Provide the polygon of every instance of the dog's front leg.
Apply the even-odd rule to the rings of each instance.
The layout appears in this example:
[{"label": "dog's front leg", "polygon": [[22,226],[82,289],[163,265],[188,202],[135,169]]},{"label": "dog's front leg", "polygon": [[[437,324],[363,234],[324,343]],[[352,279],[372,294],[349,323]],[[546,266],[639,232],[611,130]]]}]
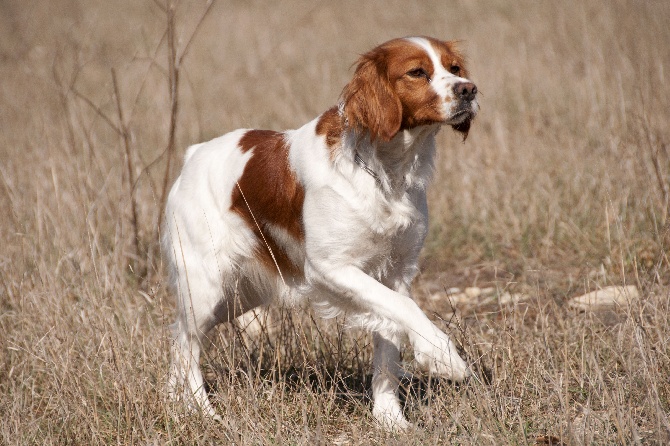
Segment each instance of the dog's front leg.
[{"label": "dog's front leg", "polygon": [[[405,419],[398,395],[400,381],[406,374],[401,365],[400,347],[402,340],[399,334],[392,331],[381,330],[373,332],[373,345],[374,349],[372,389],[374,406],[373,407],[373,415],[385,428],[393,430],[403,430],[409,427],[410,423]],[[410,298],[410,288],[407,284],[413,279],[408,277],[404,280],[396,274],[392,274],[393,278],[388,278],[383,284]]]},{"label": "dog's front leg", "polygon": [[402,430],[407,428],[410,424],[404,416],[398,398],[399,379],[402,372],[400,365],[400,337],[397,333],[382,331],[373,332],[373,345],[374,349],[372,386],[373,400],[373,415],[381,425],[388,429],[395,430]]},{"label": "dog's front leg", "polygon": [[374,320],[370,325],[373,330],[379,327],[380,322],[390,330],[399,334],[406,333],[415,351],[415,357],[420,366],[429,371],[457,381],[462,381],[470,375],[467,364],[462,360],[449,337],[432,323],[414,301],[409,297],[390,289],[371,277],[355,266],[337,266],[324,262],[308,262],[306,268],[310,281],[319,283],[330,290],[334,296],[342,301],[333,303],[350,312],[371,315]]}]

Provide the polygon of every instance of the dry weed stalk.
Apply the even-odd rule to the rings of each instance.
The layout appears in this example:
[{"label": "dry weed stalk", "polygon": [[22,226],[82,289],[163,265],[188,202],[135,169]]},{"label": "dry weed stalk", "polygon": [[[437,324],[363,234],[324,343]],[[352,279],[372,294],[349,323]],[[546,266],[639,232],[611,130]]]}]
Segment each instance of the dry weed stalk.
[{"label": "dry weed stalk", "polygon": [[176,27],[176,2],[173,0],[167,0],[166,8],[162,8],[165,13],[167,21],[167,38],[168,78],[168,82],[170,101],[170,122],[168,132],[168,141],[164,153],[167,159],[159,202],[159,213],[157,229],[159,232],[163,217],[163,213],[172,176],[172,165],[176,154],[175,140],[177,128],[177,123],[179,107],[179,83],[180,69],[184,58],[188,53],[191,43],[201,27],[204,20],[209,13],[214,3],[214,0],[208,0],[205,9],[190,36],[180,55],[178,53],[175,41]]},{"label": "dry weed stalk", "polygon": [[168,73],[168,82],[170,101],[170,123],[168,133],[168,140],[165,152],[167,157],[160,198],[159,203],[159,215],[157,228],[161,227],[162,219],[171,177],[172,164],[175,153],[175,140],[177,121],[177,116],[179,108],[178,92],[179,84],[179,73],[181,58],[177,59],[177,52],[175,44],[175,12],[176,4],[173,0],[169,0],[165,9],[167,21]]},{"label": "dry weed stalk", "polygon": [[119,126],[124,146],[126,162],[126,172],[131,210],[131,222],[133,230],[133,238],[132,242],[133,250],[132,257],[133,271],[141,277],[145,276],[146,265],[142,265],[140,270],[139,226],[137,204],[135,194],[135,171],[131,146],[131,137],[127,126],[124,117],[121,97],[116,74],[116,70],[113,67],[111,71],[115,98],[117,107]]},{"label": "dry weed stalk", "polygon": [[[131,270],[141,278],[146,274],[146,265],[140,262],[141,257],[140,250],[140,225],[137,200],[135,194],[136,182],[130,131],[125,120],[116,70],[112,68],[111,73],[113,88],[113,94],[116,107],[118,124],[87,96],[79,91],[75,86],[75,77],[68,86],[68,90],[85,103],[121,138],[123,146],[123,156],[125,163],[124,177],[127,177],[127,195],[130,201],[132,234],[132,251],[129,256],[131,260]],[[62,80],[54,65],[52,71],[53,77],[60,89],[61,102],[64,109],[69,110],[67,94],[63,91]],[[74,135],[74,124],[68,117],[67,121],[69,138],[73,141]],[[90,140],[90,136],[85,131],[86,137],[89,141],[89,146],[93,151],[93,144]]]},{"label": "dry weed stalk", "polygon": [[669,158],[666,143],[655,136],[651,128],[644,101],[642,101],[642,110],[641,114],[642,128],[647,148],[649,152],[657,182],[657,185],[661,195],[662,201],[661,227],[667,230],[666,225],[668,221],[668,217],[670,212],[670,194],[667,177],[670,172],[663,168],[659,155],[661,149],[665,157],[667,166]]}]

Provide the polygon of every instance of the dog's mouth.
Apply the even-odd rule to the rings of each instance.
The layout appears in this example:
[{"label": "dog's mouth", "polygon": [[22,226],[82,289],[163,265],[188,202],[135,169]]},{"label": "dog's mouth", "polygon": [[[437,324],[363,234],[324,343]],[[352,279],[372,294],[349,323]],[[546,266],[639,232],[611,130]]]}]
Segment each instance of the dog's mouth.
[{"label": "dog's mouth", "polygon": [[470,106],[468,109],[464,108],[459,110],[450,117],[448,121],[450,125],[455,126],[459,125],[462,123],[471,121],[474,117],[474,113]]},{"label": "dog's mouth", "polygon": [[468,108],[463,108],[459,110],[451,116],[447,122],[456,131],[462,134],[463,138],[463,142],[467,138],[471,123],[474,118],[476,114],[473,104],[468,104]]},{"label": "dog's mouth", "polygon": [[469,131],[471,124],[471,119],[467,119],[462,122],[461,123],[452,125],[452,127],[454,130],[463,134],[463,140],[465,140]]}]

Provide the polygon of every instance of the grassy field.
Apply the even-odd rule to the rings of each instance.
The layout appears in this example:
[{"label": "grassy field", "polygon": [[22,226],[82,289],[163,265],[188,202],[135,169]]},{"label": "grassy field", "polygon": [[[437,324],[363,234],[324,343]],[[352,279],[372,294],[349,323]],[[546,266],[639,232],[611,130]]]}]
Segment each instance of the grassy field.
[{"label": "grassy field", "polygon": [[[399,2],[223,1],[180,1],[172,17],[161,1],[5,0],[0,1],[0,392],[0,444],[396,444],[670,444],[670,224],[670,1],[542,2],[528,0]],[[417,429],[396,435],[379,430],[370,414],[371,337],[348,328],[343,320],[315,321],[310,312],[272,309],[273,320],[259,339],[248,339],[240,326],[221,326],[201,364],[223,423],[215,423],[164,399],[168,348],[167,327],[174,315],[156,236],[165,184],[174,179],[186,146],[240,127],[297,128],[335,103],[358,54],[392,37],[414,34],[460,40],[481,95],[481,111],[465,144],[449,129],[440,134],[437,176],[430,192],[431,228],[414,297],[458,341],[477,376],[459,387],[420,375],[406,386],[406,410]],[[641,296],[624,305],[580,313],[567,305],[572,297],[609,285],[636,285]],[[445,289],[471,287],[494,288],[493,298],[449,302]],[[407,368],[413,371],[411,350],[403,352]]]}]

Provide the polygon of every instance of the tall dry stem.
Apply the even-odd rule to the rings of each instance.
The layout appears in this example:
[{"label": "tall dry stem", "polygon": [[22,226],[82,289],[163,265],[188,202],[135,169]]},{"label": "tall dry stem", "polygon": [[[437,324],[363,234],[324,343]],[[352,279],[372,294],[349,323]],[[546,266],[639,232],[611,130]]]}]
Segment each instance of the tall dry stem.
[{"label": "tall dry stem", "polygon": [[168,70],[168,82],[170,97],[170,123],[168,133],[168,140],[166,150],[167,159],[159,204],[159,217],[157,226],[159,229],[162,223],[163,213],[162,211],[165,205],[171,173],[172,163],[175,152],[175,140],[177,119],[179,107],[178,95],[179,81],[179,71],[180,65],[176,55],[175,34],[175,11],[176,5],[174,1],[169,0],[165,11],[167,19]]},{"label": "tall dry stem", "polygon": [[126,172],[128,183],[128,191],[131,208],[131,222],[133,230],[133,237],[132,244],[133,248],[132,259],[133,271],[141,276],[144,276],[144,267],[139,271],[140,266],[139,261],[139,228],[137,202],[134,191],[135,179],[133,159],[131,147],[131,141],[128,128],[124,118],[122,102],[115,68],[111,69],[114,92],[116,103],[120,130],[124,146],[126,162]]},{"label": "tall dry stem", "polygon": [[159,216],[158,220],[157,231],[160,230],[163,216],[163,211],[168,193],[173,162],[176,150],[176,137],[177,121],[179,109],[179,84],[180,68],[183,60],[187,53],[194,38],[201,26],[205,18],[209,13],[213,4],[213,0],[208,1],[204,11],[189,38],[181,54],[177,57],[177,49],[175,41],[176,25],[176,3],[172,0],[168,0],[167,6],[164,10],[167,18],[168,72],[168,83],[170,95],[170,123],[168,133],[168,140],[165,153],[167,157],[165,170],[159,204]]}]

